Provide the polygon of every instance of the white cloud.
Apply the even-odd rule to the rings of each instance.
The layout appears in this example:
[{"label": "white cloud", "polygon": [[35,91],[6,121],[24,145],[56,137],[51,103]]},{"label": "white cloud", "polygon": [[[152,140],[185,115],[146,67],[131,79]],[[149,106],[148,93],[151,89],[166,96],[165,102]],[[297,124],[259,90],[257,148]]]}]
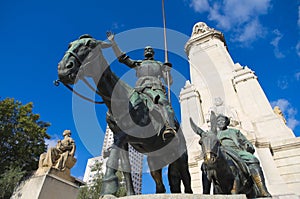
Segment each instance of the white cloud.
[{"label": "white cloud", "polygon": [[220,0],[216,1],[208,0],[190,0],[190,6],[197,12],[201,13],[208,12],[208,20],[217,22],[217,27],[223,30],[227,31],[231,30],[236,33],[233,37],[233,41],[243,42],[247,42],[252,41],[256,39],[263,36],[264,29],[259,20],[259,16],[262,15],[267,14],[270,4],[271,0],[253,0],[249,1],[233,0]]},{"label": "white cloud", "polygon": [[289,82],[287,76],[282,76],[282,78],[281,76],[279,80],[278,78],[277,85],[278,87],[283,90],[288,88],[289,84]]},{"label": "white cloud", "polygon": [[265,31],[261,24],[260,24],[258,20],[254,20],[245,25],[243,29],[239,29],[239,30],[235,35],[237,36],[233,39],[231,40],[235,41],[236,40],[242,43],[242,42],[247,45],[247,44],[252,42],[258,38],[261,37],[263,37]]},{"label": "white cloud", "polygon": [[113,22],[115,23],[112,23],[111,29],[114,30],[119,29],[125,26],[124,24],[120,24],[117,22]]},{"label": "white cloud", "polygon": [[298,19],[297,23],[299,28],[300,28],[300,6],[298,6]]},{"label": "white cloud", "polygon": [[295,77],[298,82],[300,79],[300,72],[296,72],[298,73],[295,73]]},{"label": "white cloud", "polygon": [[[299,57],[300,57],[300,40],[299,40],[296,46],[296,52]],[[299,30],[300,28],[300,6],[298,6],[298,19],[297,23]]]},{"label": "white cloud", "polygon": [[206,0],[192,0],[190,3],[190,7],[191,7],[197,12],[201,13],[207,11],[209,11],[210,7],[208,1]]},{"label": "white cloud", "polygon": [[300,42],[299,40],[296,46],[296,52],[299,57],[300,57]]},{"label": "white cloud", "polygon": [[281,110],[282,112],[286,112],[286,111],[288,108],[290,104],[286,99],[279,99],[276,101],[271,102],[272,107],[278,106]]},{"label": "white cloud", "polygon": [[280,106],[279,107],[283,113],[287,121],[287,126],[293,130],[296,129],[294,128],[300,124],[300,121],[296,119],[297,111],[297,109],[292,106],[288,100],[284,99],[279,99],[276,101],[271,102],[272,107],[276,106]]},{"label": "white cloud", "polygon": [[280,53],[279,47],[279,43],[283,36],[283,34],[277,29],[276,28],[273,32],[273,33],[275,36],[275,38],[269,43],[274,47],[274,51],[273,49],[276,58],[284,58],[285,56],[281,51]]},{"label": "white cloud", "polygon": [[59,141],[60,139],[58,135],[54,135],[52,139],[45,139],[45,144],[47,145],[48,149],[52,147],[55,147],[57,143],[58,139]]}]

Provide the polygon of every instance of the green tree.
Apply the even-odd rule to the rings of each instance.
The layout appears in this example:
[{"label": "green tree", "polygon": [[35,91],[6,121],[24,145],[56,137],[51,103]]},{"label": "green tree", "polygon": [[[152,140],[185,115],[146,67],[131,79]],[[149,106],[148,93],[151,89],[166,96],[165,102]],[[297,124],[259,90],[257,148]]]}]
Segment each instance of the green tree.
[{"label": "green tree", "polygon": [[102,186],[102,182],[103,174],[102,167],[103,163],[98,161],[96,161],[94,165],[90,168],[92,172],[96,172],[93,179],[91,183],[87,185],[81,187],[79,191],[78,199],[99,199],[101,191]]},{"label": "green tree", "polygon": [[17,166],[17,167],[10,166],[5,172],[0,175],[0,198],[10,198],[11,194],[13,193],[14,189],[19,183],[23,177],[26,172],[21,169],[21,168]]},{"label": "green tree", "polygon": [[[91,167],[91,171],[94,172],[96,172],[92,182],[88,185],[82,186],[79,191],[79,194],[77,199],[99,199],[101,192],[103,175],[103,163],[98,161],[96,161],[96,163]],[[123,173],[119,171],[118,170],[116,174],[119,180],[119,188],[116,194],[117,198],[118,197],[126,196],[127,192],[126,185],[125,185]]]},{"label": "green tree", "polygon": [[[3,178],[15,177],[10,173],[14,173],[18,176],[23,175],[25,176],[29,174],[38,167],[39,155],[46,151],[45,138],[49,139],[50,137],[46,132],[48,127],[49,127],[51,123],[40,121],[40,115],[32,113],[33,103],[29,103],[24,105],[22,103],[11,98],[6,98],[0,102],[0,182],[3,182]],[[0,183],[0,192],[9,190],[9,188],[5,188],[6,190],[2,190],[5,186]],[[14,182],[17,178],[6,181],[8,182]]]},{"label": "green tree", "polygon": [[119,171],[117,171],[116,174],[118,178],[119,182],[119,188],[116,194],[117,197],[122,197],[127,195],[127,191],[125,182],[123,172]]}]

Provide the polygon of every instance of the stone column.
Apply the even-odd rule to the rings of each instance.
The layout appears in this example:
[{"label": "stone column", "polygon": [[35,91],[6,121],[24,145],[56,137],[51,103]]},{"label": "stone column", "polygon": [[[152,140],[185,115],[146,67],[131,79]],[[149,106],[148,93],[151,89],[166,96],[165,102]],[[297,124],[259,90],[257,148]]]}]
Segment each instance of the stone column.
[{"label": "stone column", "polygon": [[192,118],[195,123],[200,126],[205,125],[204,117],[201,105],[201,98],[199,94],[193,85],[187,80],[185,87],[181,90],[180,95],[181,112],[182,118],[182,129],[186,140],[189,159],[189,168],[191,175],[192,183],[191,181],[192,188],[194,193],[202,193],[201,171],[200,170],[201,163],[199,163],[201,150],[198,142],[200,138],[196,133],[194,133],[191,127],[189,118]]}]

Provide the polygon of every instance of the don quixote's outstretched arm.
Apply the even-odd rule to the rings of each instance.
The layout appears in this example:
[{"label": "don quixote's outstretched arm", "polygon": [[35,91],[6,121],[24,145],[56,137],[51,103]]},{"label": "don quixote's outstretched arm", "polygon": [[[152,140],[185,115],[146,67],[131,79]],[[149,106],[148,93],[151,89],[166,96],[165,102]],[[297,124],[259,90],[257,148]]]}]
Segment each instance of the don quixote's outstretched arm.
[{"label": "don quixote's outstretched arm", "polygon": [[139,62],[140,61],[132,60],[124,51],[123,53],[117,44],[114,38],[115,34],[110,31],[106,32],[108,40],[111,42],[112,46],[112,48],[115,54],[118,59],[119,62],[124,64],[131,68],[135,68]]}]

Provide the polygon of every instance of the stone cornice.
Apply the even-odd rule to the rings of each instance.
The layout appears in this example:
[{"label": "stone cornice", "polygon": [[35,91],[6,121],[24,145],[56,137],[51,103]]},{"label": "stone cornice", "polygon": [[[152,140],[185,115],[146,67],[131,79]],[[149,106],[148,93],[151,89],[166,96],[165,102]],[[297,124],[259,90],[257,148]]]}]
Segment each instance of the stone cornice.
[{"label": "stone cornice", "polygon": [[196,88],[195,88],[193,84],[192,84],[188,81],[187,81],[184,87],[181,91],[179,96],[180,102],[184,100],[188,99],[192,97],[196,97],[200,99],[200,95]]},{"label": "stone cornice", "polygon": [[239,70],[235,71],[235,76],[234,74],[233,81],[234,85],[235,85],[241,82],[246,81],[250,79],[257,79],[257,77],[254,72],[255,71],[253,71],[246,66],[246,67],[243,68]]},{"label": "stone cornice", "polygon": [[297,138],[292,138],[284,140],[280,140],[271,142],[271,146],[273,151],[275,152],[288,150],[300,148],[300,137],[295,137]]},{"label": "stone cornice", "polygon": [[257,77],[254,72],[255,71],[253,71],[246,66],[247,67],[242,68],[238,68],[240,69],[234,71],[235,73],[233,78],[232,79],[232,84],[234,88],[235,92],[236,90],[236,85],[242,82],[245,82],[252,79],[257,79]]},{"label": "stone cornice", "polygon": [[268,138],[262,137],[256,137],[255,144],[256,147],[259,148],[271,148],[270,142]]}]

